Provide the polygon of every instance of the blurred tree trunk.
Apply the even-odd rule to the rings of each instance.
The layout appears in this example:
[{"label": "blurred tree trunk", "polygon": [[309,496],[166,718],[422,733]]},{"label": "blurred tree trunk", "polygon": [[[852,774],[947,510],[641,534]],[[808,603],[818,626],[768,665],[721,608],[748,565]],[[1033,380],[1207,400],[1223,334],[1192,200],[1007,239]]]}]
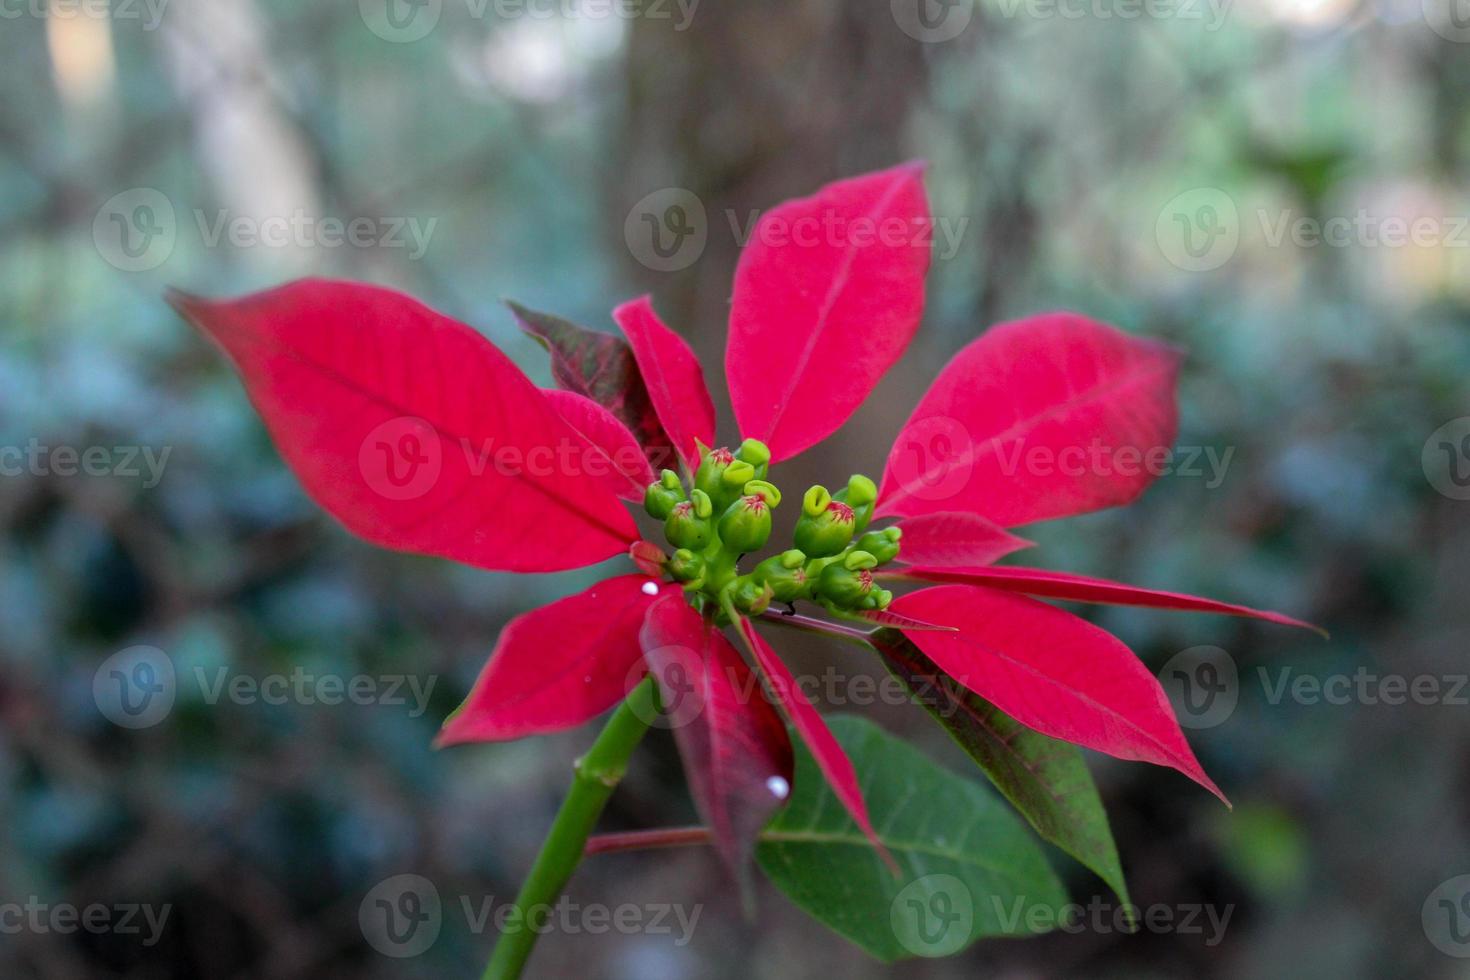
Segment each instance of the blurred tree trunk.
[{"label": "blurred tree trunk", "polygon": [[[740,3],[700,4],[684,30],[675,30],[677,19],[636,18],[626,57],[627,117],[622,126],[621,158],[608,168],[609,227],[621,234],[629,208],[660,187],[683,187],[698,196],[705,210],[709,238],[700,259],[685,269],[666,273],[646,269],[625,249],[627,268],[642,285],[658,294],[658,307],[675,328],[692,338],[706,366],[721,364],[731,276],[744,230],[754,210],[809,192],[828,180],[896,163],[913,153],[905,140],[911,110],[927,92],[925,48],[900,31],[885,9],[830,0],[796,3],[773,0],[746,0]],[[720,401],[721,371],[707,371]]]}]

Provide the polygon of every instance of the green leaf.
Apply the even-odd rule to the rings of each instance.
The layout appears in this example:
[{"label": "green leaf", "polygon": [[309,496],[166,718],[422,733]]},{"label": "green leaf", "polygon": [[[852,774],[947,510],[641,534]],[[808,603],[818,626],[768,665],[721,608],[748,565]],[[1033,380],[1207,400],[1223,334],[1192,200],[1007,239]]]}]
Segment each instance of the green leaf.
[{"label": "green leaf", "polygon": [[633,433],[655,471],[678,467],[678,460],[669,437],[661,425],[629,344],[622,338],[609,333],[592,330],[556,316],[532,310],[512,301],[506,301],[520,328],[550,352],[553,379],[560,388],[586,396],[606,408]]},{"label": "green leaf", "polygon": [[995,785],[1042,836],[1094,871],[1111,887],[1125,906],[1129,903],[1126,884],[1102,802],[1079,749],[1025,727],[950,677],[899,631],[883,629],[870,638],[891,672],[904,682],[914,696],[976,762]]},{"label": "green leaf", "polygon": [[763,833],[756,855],[763,870],[798,906],[877,958],[888,962],[914,956],[944,956],[961,950],[982,936],[1025,935],[1057,926],[1068,897],[1036,842],[1007,807],[981,786],[933,763],[921,753],[861,718],[829,715],[831,730],[853,762],[873,826],[902,871],[897,879],[827,786],[810,753],[798,745],[792,800]]}]

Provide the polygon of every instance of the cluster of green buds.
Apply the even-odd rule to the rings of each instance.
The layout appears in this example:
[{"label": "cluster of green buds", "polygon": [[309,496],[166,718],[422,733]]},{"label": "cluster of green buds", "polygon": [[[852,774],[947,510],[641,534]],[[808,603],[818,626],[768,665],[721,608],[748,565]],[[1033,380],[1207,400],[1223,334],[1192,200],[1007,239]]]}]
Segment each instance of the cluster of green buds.
[{"label": "cluster of green buds", "polygon": [[748,572],[740,571],[741,558],[766,548],[772,529],[772,510],[781,503],[781,491],[767,480],[771,452],[762,442],[747,438],[735,452],[725,448],[704,451],[689,488],[673,470],[665,470],[645,493],[645,510],[663,523],[666,538],[675,549],[664,570],[683,586],[697,608],[711,605],[721,617],[730,608],[746,614],[759,614],[774,601],[790,605],[800,600],[816,602],[838,616],[886,608],[893,596],[886,590],[875,587],[872,570],[898,557],[900,533],[897,527],[868,531],[878,494],[872,479],[856,474],[835,495],[822,486],[812,486],[802,497],[802,510],[794,531],[794,547],[760,561]]}]

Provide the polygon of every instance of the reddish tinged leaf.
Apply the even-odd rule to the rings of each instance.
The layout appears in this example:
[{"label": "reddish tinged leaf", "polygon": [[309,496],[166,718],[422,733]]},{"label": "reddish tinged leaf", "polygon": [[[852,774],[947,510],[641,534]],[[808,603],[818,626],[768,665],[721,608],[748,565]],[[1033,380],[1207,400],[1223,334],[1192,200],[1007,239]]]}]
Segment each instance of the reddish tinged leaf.
[{"label": "reddish tinged leaf", "polygon": [[613,317],[627,338],[659,419],[675,448],[692,469],[697,467],[699,459],[698,443],[714,444],[715,412],[699,362],[687,342],[659,320],[648,296],[626,302],[614,310]]},{"label": "reddish tinged leaf", "polygon": [[632,434],[612,413],[587,397],[568,391],[552,389],[543,391],[544,396],[567,423],[587,440],[590,454],[580,457],[582,475],[606,484],[611,491],[626,500],[641,503],[647,486],[657,478],[641,448]]},{"label": "reddish tinged leaf", "polygon": [[921,630],[954,631],[954,627],[942,624],[929,622],[898,613],[890,608],[883,610],[861,610],[854,618],[868,621],[875,625],[908,630]]},{"label": "reddish tinged leaf", "polygon": [[787,667],[747,620],[739,619],[737,628],[785,715],[806,745],[834,793],[886,863],[897,873],[897,865],[872,827],[853,764],[824,722],[820,714],[800,689],[795,678]]},{"label": "reddish tinged leaf", "polygon": [[1229,804],[1221,792],[1203,771],[1183,735],[1161,684],[1123,643],[1105,631],[1055,607],[1023,596],[972,586],[944,585],[908,594],[893,601],[899,612],[958,626],[958,633],[916,631],[905,634],[947,674],[1021,723],[1041,733],[1121,758],[1175,767]]},{"label": "reddish tinged leaf", "polygon": [[1078,748],[1026,728],[949,677],[908,638],[894,630],[879,630],[871,640],[890,671],[903,682],[914,698],[980,766],[993,783],[1045,839],[1055,844],[1091,868],[1111,886],[1125,905],[1130,901],[1115,844],[1095,785]]},{"label": "reddish tinged leaf", "polygon": [[759,682],[722,633],[689,606],[682,596],[672,593],[649,608],[640,636],[649,671],[656,677],[695,802],[720,854],[740,882],[748,882],[748,862],[758,834],[789,793],[792,776],[791,746],[783,723],[763,693]]},{"label": "reddish tinged leaf", "polygon": [[914,517],[944,511],[970,511],[1007,526],[1083,513],[1131,501],[1145,489],[1164,466],[1178,426],[1174,390],[1181,353],[1164,344],[1132,336],[1072,313],[1050,313],[996,326],[963,349],[938,376],[905,425],[891,450],[880,491],[878,515]]},{"label": "reddish tinged leaf", "polygon": [[446,721],[436,743],[441,746],[478,741],[499,741],[558,731],[583,723],[615,705],[627,695],[630,681],[642,676],[639,634],[647,608],[660,596],[661,588],[646,576],[634,574],[608,579],[585,591],[516,617],[502,630],[492,654],[464,703]]},{"label": "reddish tinged leaf", "polygon": [[486,568],[510,571],[552,571],[585,566],[624,551],[639,536],[631,517],[615,496],[560,467],[557,454],[584,444],[520,370],[482,335],[400,293],[369,285],[323,280],[303,280],[231,301],[212,301],[173,292],[169,299],[180,313],[216,341],[230,356],[282,454],[313,498],[356,534],[384,547],[443,556]]},{"label": "reddish tinged leaf", "polygon": [[907,346],[919,324],[924,302],[924,281],[929,261],[932,224],[923,186],[923,163],[911,162],[890,169],[828,184],[812,196],[786,202],[762,215],[741,254],[734,281],[726,364],[731,399],[742,436],[761,439],[770,446],[774,463],[795,455],[831,434],[848,419]]},{"label": "reddish tinged leaf", "polygon": [[550,352],[552,376],[562,389],[588,397],[610,411],[634,434],[654,471],[676,467],[676,458],[672,443],[659,420],[631,348],[625,340],[610,333],[588,329],[556,316],[531,310],[513,302],[507,302],[519,326]]},{"label": "reddish tinged leaf", "polygon": [[656,545],[645,540],[641,540],[634,543],[629,550],[629,557],[639,569],[647,575],[656,578],[662,578],[664,564],[667,560],[667,555]]},{"label": "reddish tinged leaf", "polygon": [[1103,579],[1044,569],[1016,566],[978,567],[939,567],[917,566],[903,569],[898,575],[925,581],[971,584],[1035,596],[1091,603],[1214,613],[1259,619],[1279,624],[1304,628],[1325,635],[1321,628],[1278,612],[1261,610],[1186,594],[1142,588]]},{"label": "reddish tinged leaf", "polygon": [[1016,536],[978,514],[959,512],[937,512],[903,520],[897,525],[902,532],[898,560],[908,564],[931,566],[964,566],[987,565],[1010,553],[1034,546],[1032,542]]}]

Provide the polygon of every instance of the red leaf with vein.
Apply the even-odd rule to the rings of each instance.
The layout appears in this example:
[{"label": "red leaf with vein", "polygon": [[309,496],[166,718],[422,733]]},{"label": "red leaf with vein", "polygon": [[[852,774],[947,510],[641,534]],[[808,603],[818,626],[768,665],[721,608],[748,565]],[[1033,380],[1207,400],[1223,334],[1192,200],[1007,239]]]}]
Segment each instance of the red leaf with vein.
[{"label": "red leaf with vein", "polygon": [[1016,566],[993,567],[906,567],[897,574],[927,581],[972,584],[1035,596],[1091,603],[1214,613],[1246,617],[1323,632],[1319,627],[1283,614],[1185,594],[1137,587],[1109,580],[1044,569]]},{"label": "red leaf with vein", "polygon": [[830,184],[811,196],[783,203],[761,216],[742,252],[734,280],[726,363],[731,400],[742,435],[766,441],[776,462],[795,455],[837,430],[863,401],[882,376],[903,353],[918,326],[924,303],[924,280],[929,263],[932,226],[922,181],[923,163],[915,162]]},{"label": "red leaf with vein", "polygon": [[652,580],[637,574],[610,578],[581,593],[557,601],[516,617],[502,630],[494,650],[464,703],[447,719],[436,743],[441,746],[476,741],[499,741],[559,731],[583,723],[620,702],[643,673],[639,634],[647,608],[657,599],[660,590],[644,591]]},{"label": "red leaf with vein", "polygon": [[355,533],[384,547],[443,556],[486,568],[511,571],[553,571],[587,565],[623,552],[639,534],[619,499],[556,466],[557,449],[583,444],[518,367],[479,333],[399,293],[374,286],[323,280],[304,280],[231,301],[212,301],[173,292],[169,298],[180,313],[217,342],[235,363],[278,448],[312,498]]},{"label": "red leaf with vein", "polygon": [[529,309],[512,301],[507,301],[519,327],[548,350],[553,377],[560,388],[588,397],[613,413],[637,438],[654,470],[677,466],[677,458],[669,437],[662,427],[630,346],[623,338],[605,332],[589,329],[559,317]]},{"label": "red leaf with vein", "polygon": [[1033,546],[1032,542],[1011,534],[991,521],[977,514],[961,512],[937,512],[903,520],[897,525],[902,532],[898,560],[907,564],[931,566],[987,565],[1010,553]]},{"label": "red leaf with vein", "polygon": [[996,326],[959,352],[935,380],[901,431],[887,460],[877,513],[912,517],[943,511],[971,511],[1008,526],[1083,513],[1132,501],[1151,483],[1176,435],[1177,417],[1174,388],[1181,354],[1165,344],[1132,336],[1072,313],[1051,313]]},{"label": "red leaf with vein", "polygon": [[800,689],[789,669],[747,620],[740,619],[737,628],[785,715],[806,744],[827,781],[852,818],[891,868],[897,869],[897,865],[872,827],[861,791],[856,771],[847,755],[822,719],[821,715]]},{"label": "red leaf with vein", "polygon": [[748,861],[759,832],[784,800],[792,778],[791,746],[783,723],[765,696],[756,677],[721,632],[696,613],[679,594],[673,594],[654,604],[648,611],[641,634],[644,656],[651,673],[657,678],[694,799],[723,859],[741,883],[748,881]]},{"label": "red leaf with vein", "polygon": [[688,343],[659,320],[648,296],[625,303],[614,310],[613,317],[627,338],[659,419],[675,447],[692,469],[697,467],[699,459],[696,441],[712,446],[715,432],[715,412],[699,362]]},{"label": "red leaf with vein", "polygon": [[586,439],[595,458],[583,455],[581,470],[584,476],[606,484],[611,491],[626,500],[642,503],[646,488],[657,479],[642,448],[633,435],[610,411],[588,398],[570,391],[552,389],[543,391],[543,395],[566,422]]},{"label": "red leaf with vein", "polygon": [[855,618],[866,620],[876,625],[911,630],[926,630],[953,631],[954,627],[937,623],[933,623],[897,613],[890,608],[882,610],[866,610],[858,612]]},{"label": "red leaf with vein", "polygon": [[1021,723],[1044,734],[1124,759],[1149,762],[1176,768],[1226,802],[1225,797],[1203,771],[1185,739],[1161,685],[1129,649],[1111,634],[1065,611],[1030,598],[973,586],[943,585],[902,596],[892,603],[900,612],[957,626],[959,633],[915,631],[904,634],[950,676]]}]

